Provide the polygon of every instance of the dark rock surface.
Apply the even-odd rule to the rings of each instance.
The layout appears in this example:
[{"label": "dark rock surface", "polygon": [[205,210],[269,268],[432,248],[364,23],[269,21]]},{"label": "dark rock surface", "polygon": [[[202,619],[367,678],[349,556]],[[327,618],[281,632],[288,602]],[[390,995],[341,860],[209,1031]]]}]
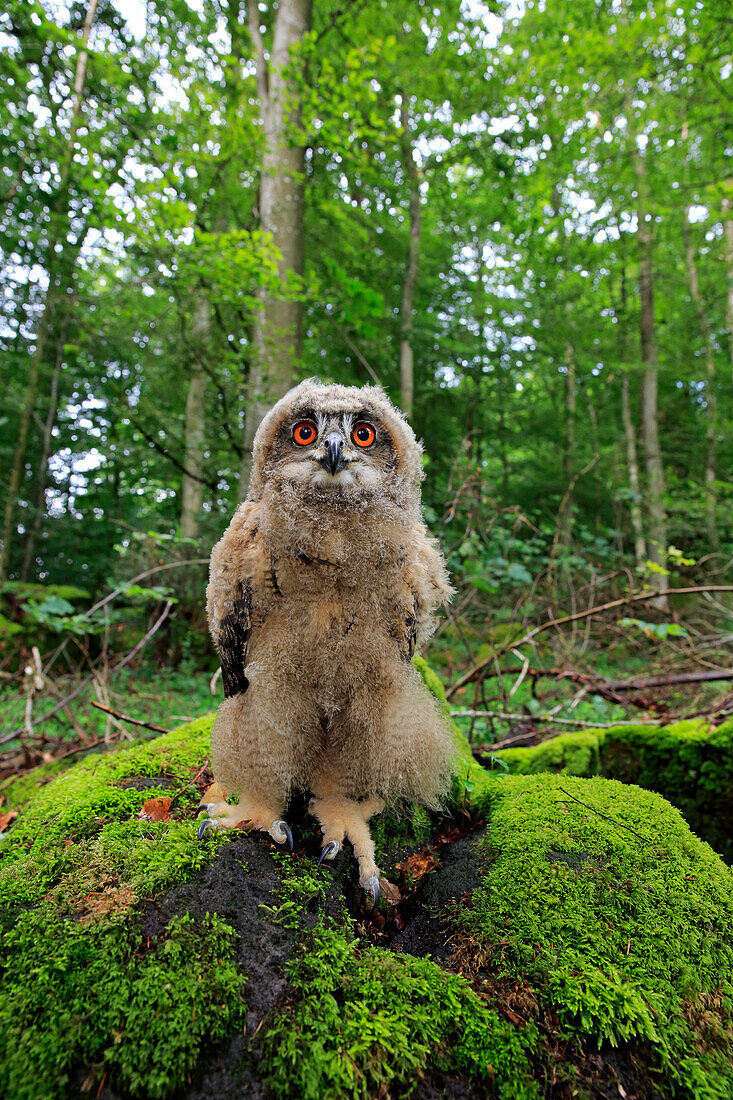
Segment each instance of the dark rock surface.
[{"label": "dark rock surface", "polygon": [[477,847],[486,834],[486,829],[482,828],[440,849],[441,865],[420,880],[414,893],[405,904],[403,915],[406,922],[406,927],[392,939],[391,948],[418,957],[428,957],[439,963],[445,962],[451,953],[447,921],[436,911],[474,889],[480,881],[481,856],[477,854]]}]

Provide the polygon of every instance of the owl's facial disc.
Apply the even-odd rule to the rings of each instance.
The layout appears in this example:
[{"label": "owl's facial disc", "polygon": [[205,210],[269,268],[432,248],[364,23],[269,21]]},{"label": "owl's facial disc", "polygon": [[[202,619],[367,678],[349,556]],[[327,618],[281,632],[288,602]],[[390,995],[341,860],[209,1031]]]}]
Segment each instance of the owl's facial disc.
[{"label": "owl's facial disc", "polygon": [[318,496],[344,500],[353,496],[361,498],[372,495],[379,488],[386,464],[393,467],[394,449],[390,434],[366,413],[330,415],[302,409],[283,425],[280,446],[282,456],[280,474],[303,491],[312,488]]}]

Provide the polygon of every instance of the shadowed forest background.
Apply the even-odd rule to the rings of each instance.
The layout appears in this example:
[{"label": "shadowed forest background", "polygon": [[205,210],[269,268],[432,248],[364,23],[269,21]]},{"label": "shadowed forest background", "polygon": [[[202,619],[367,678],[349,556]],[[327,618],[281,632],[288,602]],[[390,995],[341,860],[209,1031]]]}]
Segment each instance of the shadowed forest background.
[{"label": "shadowed forest background", "polygon": [[474,746],[525,742],[579,726],[706,715],[714,726],[732,712],[733,460],[733,249],[729,13],[719,0],[584,0],[494,4],[389,0],[247,2],[159,0],[10,0],[1,19],[0,245],[2,257],[0,472],[4,500],[0,573],[0,699],[4,777],[96,743],[130,737],[129,717],[165,729],[215,706],[222,692],[204,618],[205,561],[246,489],[252,438],[263,411],[300,378],[383,385],[425,444],[424,516],[446,555],[459,594],[427,651]]}]

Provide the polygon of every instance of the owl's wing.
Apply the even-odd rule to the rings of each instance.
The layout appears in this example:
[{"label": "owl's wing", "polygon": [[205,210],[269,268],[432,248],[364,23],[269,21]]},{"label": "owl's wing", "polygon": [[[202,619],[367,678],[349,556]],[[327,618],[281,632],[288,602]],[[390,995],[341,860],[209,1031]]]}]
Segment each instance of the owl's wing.
[{"label": "owl's wing", "polygon": [[251,631],[252,603],[251,583],[247,582],[243,585],[243,594],[241,598],[234,601],[231,612],[223,618],[220,625],[217,644],[219,652],[225,697],[246,693],[250,682],[245,674],[247,647]]},{"label": "owl's wing", "polygon": [[225,697],[245,693],[250,683],[245,673],[247,649],[252,627],[255,591],[263,569],[263,554],[259,536],[259,506],[249,501],[239,508],[222,538],[211,553],[210,578],[207,590],[207,611],[210,631],[220,656]]}]

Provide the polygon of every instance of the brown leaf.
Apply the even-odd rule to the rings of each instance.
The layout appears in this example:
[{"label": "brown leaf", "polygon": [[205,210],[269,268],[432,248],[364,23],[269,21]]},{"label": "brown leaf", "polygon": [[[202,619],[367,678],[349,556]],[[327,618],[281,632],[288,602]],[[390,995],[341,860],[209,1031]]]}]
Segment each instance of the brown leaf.
[{"label": "brown leaf", "polygon": [[15,809],[10,809],[5,813],[0,815],[0,833],[4,831],[9,825],[18,815],[18,811]]},{"label": "brown leaf", "polygon": [[142,819],[154,821],[168,821],[170,817],[170,809],[172,802],[172,798],[168,797],[149,798],[144,804],[138,816]]},{"label": "brown leaf", "polygon": [[400,870],[406,875],[406,882],[410,879],[416,881],[429,871],[430,871],[440,864],[433,850],[424,850],[415,853],[398,865],[398,870]]},{"label": "brown leaf", "polygon": [[390,882],[384,877],[380,876],[379,881],[380,890],[382,899],[390,906],[398,906],[402,900],[402,896],[398,887]]},{"label": "brown leaf", "polygon": [[136,902],[136,891],[131,885],[113,886],[106,886],[103,890],[89,894],[82,899],[83,913],[80,918],[81,923],[87,924],[118,911],[130,908]]}]

